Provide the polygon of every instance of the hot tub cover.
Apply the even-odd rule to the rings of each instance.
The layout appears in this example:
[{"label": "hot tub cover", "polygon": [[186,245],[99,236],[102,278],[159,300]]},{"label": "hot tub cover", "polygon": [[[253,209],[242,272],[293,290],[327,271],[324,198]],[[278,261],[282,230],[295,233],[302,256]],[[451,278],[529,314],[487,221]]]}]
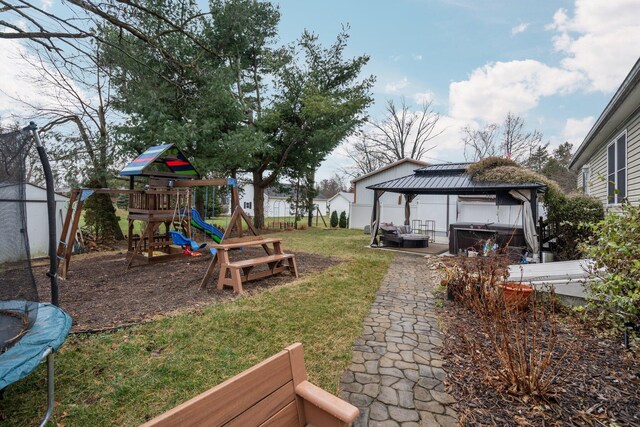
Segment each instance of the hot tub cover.
[{"label": "hot tub cover", "polygon": [[[42,359],[44,354],[49,348],[57,350],[65,340],[70,330],[72,322],[71,317],[62,309],[54,305],[46,303],[39,303],[36,321],[28,332],[13,346],[0,356],[0,390],[27,376],[35,369]],[[25,301],[0,301],[0,309],[12,310],[24,306]]]}]

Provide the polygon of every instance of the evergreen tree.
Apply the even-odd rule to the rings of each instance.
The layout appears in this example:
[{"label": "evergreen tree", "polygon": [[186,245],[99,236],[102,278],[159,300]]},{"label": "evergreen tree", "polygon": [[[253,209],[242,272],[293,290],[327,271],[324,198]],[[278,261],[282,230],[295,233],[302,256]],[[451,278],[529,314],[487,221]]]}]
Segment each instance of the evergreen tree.
[{"label": "evergreen tree", "polygon": [[340,215],[339,222],[339,227],[342,228],[346,228],[347,226],[347,219],[346,212],[344,211],[342,211]]},{"label": "evergreen tree", "polygon": [[338,216],[337,211],[333,211],[331,214],[330,220],[330,224],[333,229],[339,225],[339,220]]}]

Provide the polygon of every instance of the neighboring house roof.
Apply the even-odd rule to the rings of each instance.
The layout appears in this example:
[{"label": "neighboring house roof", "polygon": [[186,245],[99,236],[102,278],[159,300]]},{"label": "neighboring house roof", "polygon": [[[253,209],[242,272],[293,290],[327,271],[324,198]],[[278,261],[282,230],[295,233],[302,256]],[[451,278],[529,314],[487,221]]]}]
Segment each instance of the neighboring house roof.
[{"label": "neighboring house roof", "polygon": [[353,193],[340,191],[330,198],[328,199],[328,203],[337,198],[337,197],[341,197],[345,199],[350,203],[354,203],[354,195]]},{"label": "neighboring house roof", "polygon": [[418,166],[428,166],[429,164],[420,160],[410,159],[405,158],[397,161],[364,175],[359,176],[350,182],[355,183],[371,176],[373,176],[382,172],[400,165],[406,163],[412,163]]},{"label": "neighboring house roof", "polygon": [[[196,170],[183,153],[173,144],[164,144],[166,145],[154,146],[149,148],[128,164],[125,168],[121,170],[120,175],[127,176],[138,176],[142,175],[153,176],[174,176],[177,178],[199,178],[200,176]],[[159,165],[161,170],[156,170],[151,167]]]},{"label": "neighboring house roof", "polygon": [[541,190],[547,188],[544,184],[533,182],[517,184],[502,182],[493,182],[473,181],[466,171],[467,163],[452,163],[448,164],[431,165],[416,170],[415,174],[368,186],[367,189],[381,190],[405,194],[454,194],[458,195],[471,194],[493,194],[499,191],[506,191],[512,189],[534,189]]},{"label": "neighboring house roof", "polygon": [[623,82],[605,108],[581,144],[576,151],[571,160],[569,167],[574,170],[578,169],[588,162],[590,158],[600,146],[608,142],[610,137],[614,137],[613,133],[623,130],[620,128],[628,119],[633,114],[637,111],[640,106],[640,60],[639,58]]}]

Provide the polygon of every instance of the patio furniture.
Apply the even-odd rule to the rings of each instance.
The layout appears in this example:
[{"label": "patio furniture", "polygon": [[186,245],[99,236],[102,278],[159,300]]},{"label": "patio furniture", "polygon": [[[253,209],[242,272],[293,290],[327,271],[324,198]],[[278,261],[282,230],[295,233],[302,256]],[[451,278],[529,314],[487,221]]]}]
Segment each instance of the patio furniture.
[{"label": "patio furniture", "polygon": [[380,228],[382,235],[380,236],[380,240],[383,246],[387,246],[405,248],[423,248],[428,247],[429,236],[423,234],[413,233],[410,226],[404,226],[382,225]]},{"label": "patio furniture", "polygon": [[308,382],[304,363],[303,348],[299,342],[260,363],[144,424],[142,427],[178,427],[235,425],[240,426],[263,426],[267,425],[280,426],[334,426],[338,427],[350,425],[359,416],[359,411],[356,407]]}]

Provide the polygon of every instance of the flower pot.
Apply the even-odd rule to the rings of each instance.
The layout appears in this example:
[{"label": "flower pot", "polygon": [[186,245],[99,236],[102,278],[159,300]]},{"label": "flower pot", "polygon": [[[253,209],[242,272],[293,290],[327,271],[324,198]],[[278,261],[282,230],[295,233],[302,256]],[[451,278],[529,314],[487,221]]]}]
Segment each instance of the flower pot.
[{"label": "flower pot", "polygon": [[508,282],[497,285],[500,287],[506,306],[511,309],[525,310],[528,306],[531,295],[533,291],[533,286],[516,282]]}]

